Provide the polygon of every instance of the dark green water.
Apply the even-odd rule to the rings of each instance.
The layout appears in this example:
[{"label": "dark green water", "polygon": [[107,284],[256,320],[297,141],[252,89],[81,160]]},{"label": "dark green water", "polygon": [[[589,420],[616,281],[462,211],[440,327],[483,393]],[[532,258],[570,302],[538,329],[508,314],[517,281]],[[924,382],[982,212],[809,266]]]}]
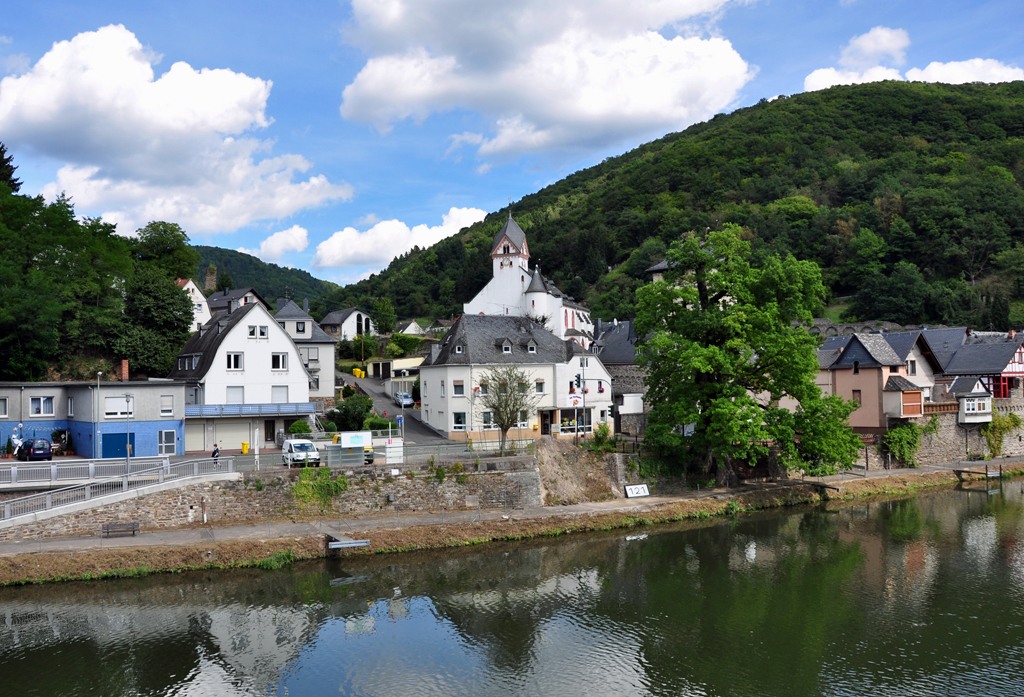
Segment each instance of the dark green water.
[{"label": "dark green water", "polygon": [[278,572],[242,571],[165,576],[136,580],[0,590],[0,693],[7,695],[639,695],[1024,695],[1024,484],[1014,481],[998,492],[949,490],[905,501],[763,514],[686,529],[660,528],[460,551],[302,564]]}]

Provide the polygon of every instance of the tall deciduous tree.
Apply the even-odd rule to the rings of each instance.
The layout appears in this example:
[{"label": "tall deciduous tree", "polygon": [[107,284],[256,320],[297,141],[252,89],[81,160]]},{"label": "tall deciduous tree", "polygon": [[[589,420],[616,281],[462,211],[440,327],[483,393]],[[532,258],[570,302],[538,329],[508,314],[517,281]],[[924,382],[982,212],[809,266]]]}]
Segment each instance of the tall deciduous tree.
[{"label": "tall deciduous tree", "polygon": [[138,267],[127,288],[124,316],[125,320],[114,347],[120,357],[127,358],[136,371],[158,376],[164,375],[173,368],[175,357],[188,338],[193,316],[193,306],[187,293],[159,268],[143,265]]},{"label": "tall deciduous tree", "polygon": [[380,296],[374,303],[371,315],[373,321],[372,324],[378,335],[387,335],[394,331],[397,319],[396,314],[391,299],[386,296]]},{"label": "tall deciduous tree", "polygon": [[506,364],[493,367],[481,375],[479,382],[488,386],[487,393],[481,395],[478,402],[483,409],[492,413],[492,421],[501,431],[500,450],[504,452],[508,431],[523,420],[522,415],[531,413],[539,401],[541,396],[530,390],[530,379],[528,374],[514,364]]},{"label": "tall deciduous tree", "polygon": [[189,237],[179,225],[172,223],[153,221],[137,231],[137,237],[133,242],[133,254],[137,261],[160,269],[171,278],[191,278],[195,273],[201,256],[189,243]]},{"label": "tall deciduous tree", "polygon": [[[731,483],[735,478],[733,464],[741,462],[753,464],[774,454],[781,466],[828,473],[853,464],[860,442],[846,424],[856,405],[835,396],[823,397],[813,380],[818,370],[815,338],[799,323],[811,320],[811,309],[824,293],[819,268],[812,262],[767,255],[758,270],[749,265],[750,248],[736,226],[726,225],[724,230],[701,236],[690,233],[672,244],[667,256],[670,265],[664,279],[638,290],[637,334],[645,337],[637,360],[646,367],[650,411],[646,438],[657,446],[697,463],[702,472],[715,471],[720,483]],[[791,411],[780,402],[796,402]]]}]

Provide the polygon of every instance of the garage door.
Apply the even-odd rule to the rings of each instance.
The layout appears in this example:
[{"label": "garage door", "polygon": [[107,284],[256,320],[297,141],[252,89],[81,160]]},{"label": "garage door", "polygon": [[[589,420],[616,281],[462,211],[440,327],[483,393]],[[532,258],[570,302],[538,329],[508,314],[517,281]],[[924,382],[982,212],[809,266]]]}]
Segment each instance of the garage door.
[{"label": "garage door", "polygon": [[241,450],[241,442],[251,442],[250,433],[250,423],[247,419],[243,421],[232,420],[228,421],[217,421],[215,424],[215,438],[221,450]]},{"label": "garage door", "polygon": [[205,422],[186,422],[185,427],[185,447],[186,451],[206,451],[205,436],[206,427]]}]

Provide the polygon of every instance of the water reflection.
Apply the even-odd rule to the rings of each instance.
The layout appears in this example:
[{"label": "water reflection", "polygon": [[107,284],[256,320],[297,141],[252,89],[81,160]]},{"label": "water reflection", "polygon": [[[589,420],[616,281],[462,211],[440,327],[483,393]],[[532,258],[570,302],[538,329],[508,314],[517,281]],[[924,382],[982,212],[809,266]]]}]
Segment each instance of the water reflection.
[{"label": "water reflection", "polygon": [[773,513],[673,529],[648,529],[646,537],[621,533],[463,551],[304,564],[276,572],[242,571],[178,575],[116,582],[0,590],[0,669],[7,693],[20,695],[511,694],[793,695],[1024,694],[1024,621],[1024,512],[1020,482],[992,494],[980,487],[942,492],[909,500]]}]

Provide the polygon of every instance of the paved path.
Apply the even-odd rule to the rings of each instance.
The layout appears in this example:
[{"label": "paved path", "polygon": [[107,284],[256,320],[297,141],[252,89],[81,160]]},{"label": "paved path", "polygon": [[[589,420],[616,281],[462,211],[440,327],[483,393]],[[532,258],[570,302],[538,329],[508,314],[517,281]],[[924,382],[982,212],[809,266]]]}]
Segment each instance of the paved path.
[{"label": "paved path", "polygon": [[[356,383],[373,399],[373,408],[380,413],[386,412],[391,416],[402,413],[402,409],[395,403],[394,399],[385,392],[381,380],[370,378],[356,378],[350,375],[345,375],[346,382]],[[411,443],[420,444],[433,444],[447,442],[449,441],[432,429],[422,424],[419,410],[406,408],[404,412],[406,419],[406,440]]]}]

